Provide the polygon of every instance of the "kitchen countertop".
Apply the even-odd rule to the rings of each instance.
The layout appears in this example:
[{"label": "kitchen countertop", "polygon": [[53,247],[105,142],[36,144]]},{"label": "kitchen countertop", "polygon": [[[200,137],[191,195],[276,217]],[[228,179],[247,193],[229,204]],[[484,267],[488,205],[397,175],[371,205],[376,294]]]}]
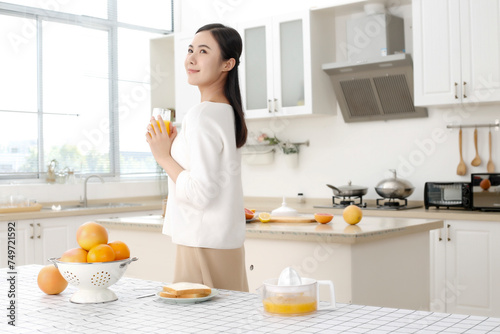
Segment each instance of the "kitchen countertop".
[{"label": "kitchen countertop", "polygon": [[[393,218],[383,217],[364,217],[361,222],[356,225],[350,225],[344,222],[341,215],[335,217],[329,224],[309,223],[261,223],[257,221],[246,224],[246,238],[260,238],[290,240],[315,241],[319,239],[324,242],[347,243],[351,244],[356,243],[375,240],[431,230],[443,227],[443,221],[438,219],[432,219],[428,220],[420,219]],[[161,232],[163,224],[163,218],[158,215],[129,217],[121,218],[101,219],[95,220],[104,226],[109,228]]]},{"label": "kitchen countertop", "polygon": [[102,200],[89,201],[89,205],[108,203],[129,203],[134,205],[129,206],[115,207],[93,207],[68,210],[55,211],[51,209],[52,204],[67,206],[77,205],[79,203],[74,201],[68,202],[46,203],[41,203],[43,206],[42,210],[37,211],[14,213],[6,213],[0,214],[0,221],[35,219],[53,218],[62,217],[99,214],[128,212],[145,211],[157,210],[161,209],[161,199],[158,197],[141,197],[139,198],[118,198]]},{"label": "kitchen countertop", "polygon": [[[0,214],[0,221],[31,219],[41,219],[45,218],[97,214],[141,211],[156,210],[161,209],[161,200],[157,197],[148,197],[146,198],[120,198],[88,202],[91,203],[131,203],[140,204],[136,206],[107,208],[104,207],[74,210],[51,211],[49,207],[53,204],[63,204],[70,205],[77,204],[77,202],[57,203],[41,203],[46,205],[42,211],[4,214]],[[471,211],[459,209],[441,209],[431,208],[426,210],[422,207],[408,210],[363,210],[364,216],[383,217],[452,220],[487,221],[500,222],[500,212],[493,212]],[[298,203],[296,198],[288,198],[286,204],[302,213],[313,213],[322,212],[331,213],[335,215],[342,215],[343,208],[314,208],[314,206],[329,206],[332,202],[331,198],[310,198],[306,199],[305,203]],[[274,197],[245,197],[245,207],[270,212],[274,209],[281,206],[282,198]],[[412,204],[422,205],[422,202],[416,201],[411,201]],[[366,200],[367,203],[372,204],[375,200]]]},{"label": "kitchen countertop", "polygon": [[[344,304],[338,304],[335,310],[321,311],[308,315],[293,317],[272,316],[263,312],[259,297],[255,294],[225,290],[219,290],[219,295],[208,301],[196,304],[171,304],[161,301],[155,296],[137,299],[137,297],[160,290],[164,283],[123,277],[111,288],[117,295],[119,299],[114,302],[98,304],[73,304],[68,300],[76,288],[70,285],[62,294],[49,296],[40,291],[36,282],[37,275],[42,266],[38,265],[17,267],[16,308],[16,327],[7,326],[8,317],[4,316],[0,326],[12,333],[94,333],[98,332],[121,333],[311,333],[474,333],[491,333],[500,331],[500,318],[494,318],[429,312],[424,311]],[[7,293],[2,293],[3,305],[8,305]],[[0,270],[2,277],[6,277],[8,271],[4,268]],[[4,314],[8,314],[4,307]]]},{"label": "kitchen countertop", "polygon": [[[426,210],[423,206],[423,201],[409,201],[409,204],[422,206],[423,207],[404,210],[383,210],[363,209],[363,216],[408,218],[431,219],[454,220],[487,221],[500,222],[500,211],[492,212],[474,211],[457,208],[453,209],[444,209],[446,208],[437,209],[432,207]],[[336,215],[342,215],[343,208],[314,208],[314,206],[332,206],[332,197],[319,199],[317,198],[307,198],[305,203],[298,203],[297,198],[287,198],[286,201],[288,206],[293,208],[302,213],[316,213],[321,212],[330,213]],[[245,197],[245,207],[269,212],[281,206],[282,202],[282,198],[272,197]],[[375,200],[365,200],[369,205],[374,206]]]}]

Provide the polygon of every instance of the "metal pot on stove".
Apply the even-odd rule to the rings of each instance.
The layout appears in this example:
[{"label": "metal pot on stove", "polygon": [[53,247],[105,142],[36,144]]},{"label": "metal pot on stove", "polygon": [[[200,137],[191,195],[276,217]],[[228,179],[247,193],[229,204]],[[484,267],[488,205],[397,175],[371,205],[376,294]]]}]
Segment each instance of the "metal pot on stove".
[{"label": "metal pot on stove", "polygon": [[349,180],[348,185],[346,185],[338,187],[332,186],[334,185],[327,184],[327,186],[333,190],[334,196],[341,197],[360,197],[366,194],[369,188],[354,185],[353,186]]},{"label": "metal pot on stove", "polygon": [[410,196],[413,192],[414,188],[410,182],[399,178],[397,178],[396,170],[390,169],[393,174],[393,178],[385,179],[379,182],[375,188],[376,192],[381,196],[385,198],[404,199]]}]

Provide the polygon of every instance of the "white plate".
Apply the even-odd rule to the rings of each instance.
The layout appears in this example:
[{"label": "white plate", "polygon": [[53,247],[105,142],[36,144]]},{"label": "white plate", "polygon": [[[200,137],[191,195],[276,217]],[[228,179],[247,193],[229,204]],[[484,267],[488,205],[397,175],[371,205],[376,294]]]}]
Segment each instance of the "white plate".
[{"label": "white plate", "polygon": [[211,294],[207,296],[203,297],[195,298],[172,298],[164,297],[160,296],[160,292],[157,292],[157,297],[158,295],[159,300],[164,301],[169,303],[180,304],[189,304],[198,303],[209,300],[218,295],[219,291],[215,289],[211,289]]}]

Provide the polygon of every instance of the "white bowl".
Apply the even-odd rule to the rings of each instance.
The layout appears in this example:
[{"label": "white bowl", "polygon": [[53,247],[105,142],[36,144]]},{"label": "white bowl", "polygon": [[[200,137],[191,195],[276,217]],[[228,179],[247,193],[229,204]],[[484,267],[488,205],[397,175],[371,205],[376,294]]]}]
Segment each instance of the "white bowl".
[{"label": "white bowl", "polygon": [[92,263],[85,263],[63,262],[58,259],[54,258],[49,259],[58,269],[63,277],[72,285],[79,289],[75,292],[69,300],[74,303],[101,303],[113,301],[118,299],[115,293],[107,288],[119,280],[123,275],[130,263],[139,259],[136,257],[116,261]]}]

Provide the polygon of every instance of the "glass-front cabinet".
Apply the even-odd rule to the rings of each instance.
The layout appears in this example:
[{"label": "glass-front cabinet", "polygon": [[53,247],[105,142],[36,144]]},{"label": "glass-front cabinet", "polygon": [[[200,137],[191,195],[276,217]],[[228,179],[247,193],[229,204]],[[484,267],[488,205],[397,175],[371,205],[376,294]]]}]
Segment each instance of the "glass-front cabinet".
[{"label": "glass-front cabinet", "polygon": [[239,26],[243,41],[242,67],[240,67],[243,100],[247,118],[263,118],[273,116],[293,115],[306,113],[306,103],[310,96],[305,88],[310,84],[310,69],[305,65],[310,63],[309,42],[309,18],[308,14],[294,14],[248,22]]},{"label": "glass-front cabinet", "polygon": [[335,57],[334,49],[335,29],[331,13],[320,10],[310,10],[241,23],[238,27],[243,40],[243,49],[242,62],[240,66],[240,78],[242,98],[247,119],[286,116],[320,114],[336,114],[337,106],[332,85],[328,75],[321,68],[322,64],[334,61]]}]

